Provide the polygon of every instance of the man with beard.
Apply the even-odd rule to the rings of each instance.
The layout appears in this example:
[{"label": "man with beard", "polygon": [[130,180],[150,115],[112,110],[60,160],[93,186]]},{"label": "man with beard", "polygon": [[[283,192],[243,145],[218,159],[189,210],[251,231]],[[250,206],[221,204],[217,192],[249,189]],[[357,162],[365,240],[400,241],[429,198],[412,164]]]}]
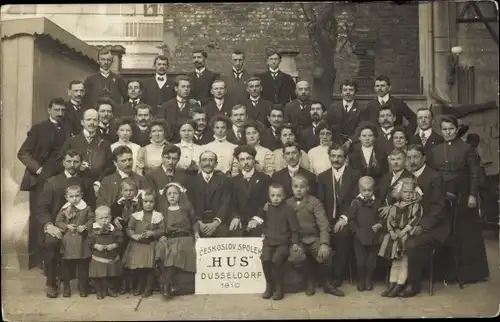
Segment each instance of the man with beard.
[{"label": "man with beard", "polygon": [[357,88],[357,84],[351,80],[346,80],[340,85],[340,89],[342,98],[342,102],[334,103],[332,105],[328,112],[328,122],[332,125],[338,126],[343,142],[354,136],[357,127],[361,121],[362,112],[364,108],[355,100],[355,96]]},{"label": "man with beard", "polygon": [[260,141],[260,145],[273,151],[282,147],[282,144],[279,135],[279,128],[283,125],[284,115],[284,110],[282,105],[278,104],[274,104],[269,111],[267,118],[271,126],[262,134]]},{"label": "man with beard", "polygon": [[[58,161],[59,151],[66,141],[70,136],[70,131],[64,123],[64,117],[66,109],[66,103],[63,98],[54,98],[49,102],[48,111],[49,116],[47,120],[33,126],[28,133],[27,137],[19,149],[17,157],[26,167],[21,183],[20,191],[29,191],[30,214],[29,219],[29,238],[28,251],[36,256],[37,227],[35,216],[37,209],[37,199],[40,192],[46,179],[60,172],[62,163]],[[29,263],[30,268],[35,264],[36,258],[30,256]]]},{"label": "man with beard", "polygon": [[197,104],[193,104],[189,98],[191,91],[191,79],[187,76],[182,75],[176,77],[174,88],[177,94],[176,98],[170,100],[162,104],[160,108],[157,112],[157,118],[162,118],[166,120],[170,127],[175,132],[184,121],[191,119],[191,114],[194,109],[201,106]]},{"label": "man with beard", "polygon": [[82,101],[85,94],[85,90],[83,82],[78,80],[74,80],[69,83],[68,90],[69,101],[66,104],[66,109],[65,120],[67,125],[71,132],[71,135],[75,135],[81,132],[82,128],[81,124],[82,114],[85,108],[82,105]]},{"label": "man with beard", "polygon": [[326,108],[321,102],[317,101],[312,101],[310,107],[309,114],[310,112],[310,121],[307,125],[307,127],[301,130],[299,137],[302,149],[307,152],[320,144],[317,128],[320,122],[326,118],[327,114]]},{"label": "man with beard", "polygon": [[227,237],[228,230],[227,221],[230,209],[231,194],[228,177],[222,172],[215,170],[217,166],[217,155],[211,151],[205,151],[200,156],[199,164],[201,171],[192,179],[191,188],[188,192],[189,199],[194,209],[194,218],[199,224],[200,237]]},{"label": "man with beard", "polygon": [[134,113],[135,124],[132,128],[132,136],[130,141],[139,145],[143,147],[151,143],[150,132],[150,128],[149,126],[152,119],[152,111],[151,106],[144,104],[140,104],[135,107],[135,115]]},{"label": "man with beard", "polygon": [[250,75],[243,67],[245,59],[245,53],[237,49],[232,52],[231,57],[231,62],[232,68],[223,78],[225,82],[227,89],[227,96],[231,101],[236,102],[240,102],[249,95],[246,91],[247,86],[247,82],[250,77]]},{"label": "man with beard", "polygon": [[271,178],[267,175],[261,172],[255,171],[255,157],[257,152],[254,147],[247,145],[235,147],[233,155],[238,161],[241,172],[236,176],[230,179],[230,191],[232,192],[231,205],[232,213],[229,228],[229,237],[261,237],[262,230],[258,228],[249,230],[248,222],[262,210],[268,199],[268,190],[271,183]]},{"label": "man with beard", "polygon": [[243,145],[245,141],[243,134],[243,126],[247,119],[247,108],[243,105],[236,105],[232,107],[230,115],[230,119],[232,123],[232,128],[227,131],[227,141],[233,144],[238,145]]},{"label": "man with beard", "polygon": [[272,181],[280,184],[284,187],[285,191],[286,197],[289,198],[293,196],[292,187],[292,178],[296,175],[300,175],[304,176],[307,180],[309,185],[309,194],[315,196],[317,195],[316,192],[317,185],[316,180],[316,175],[304,168],[300,166],[301,155],[299,146],[295,143],[288,143],[283,146],[283,157],[287,165],[288,166],[278,171],[273,173],[272,177]]},{"label": "man with beard", "polygon": [[378,186],[377,196],[382,200],[382,204],[386,206],[392,205],[395,201],[393,195],[393,191],[396,186],[401,179],[406,178],[412,178],[413,176],[411,172],[406,169],[406,154],[404,151],[397,149],[393,149],[389,156],[389,161],[391,172],[387,173],[382,177]]},{"label": "man with beard", "polygon": [[167,73],[169,66],[169,58],[163,55],[155,56],[154,67],[157,73],[152,77],[147,79],[142,82],[142,99],[144,103],[150,105],[155,112],[164,102],[175,98],[176,94],[174,88],[174,82],[172,78],[168,78]]},{"label": "man with beard", "polygon": [[226,94],[226,85],[224,81],[217,79],[211,84],[211,88],[210,92],[213,97],[206,100],[202,106],[207,113],[208,120],[211,120],[214,116],[219,115],[229,116],[230,111],[232,106],[234,106],[233,102],[227,99]]},{"label": "man with beard", "polygon": [[377,144],[381,147],[383,152],[387,154],[391,152],[393,148],[393,142],[392,133],[394,129],[395,116],[393,111],[390,106],[387,105],[380,107],[378,121],[380,133]]},{"label": "man with beard", "polygon": [[[96,201],[92,183],[86,177],[80,175],[80,169],[82,158],[80,154],[74,150],[67,150],[62,161],[64,172],[48,179],[45,183],[38,199],[37,206],[37,218],[40,231],[40,244],[44,251],[43,257],[46,280],[46,295],[49,299],[57,297],[57,289],[56,281],[58,274],[58,265],[60,258],[60,241],[62,237],[62,232],[58,227],[54,225],[57,214],[66,202],[65,195],[66,188],[73,185],[78,185],[82,187],[83,199],[93,211],[95,208]],[[79,276],[79,282],[80,296],[87,297],[88,286],[85,282],[89,276]]]},{"label": "man with beard", "polygon": [[96,103],[96,108],[99,114],[99,126],[98,130],[102,138],[110,143],[118,141],[117,129],[116,124],[114,120],[114,104],[112,100],[108,98],[100,98]]},{"label": "man with beard", "polygon": [[206,51],[202,49],[195,49],[192,54],[192,58],[195,69],[194,71],[187,74],[191,81],[191,97],[199,101],[202,106],[211,96],[210,93],[212,84],[220,75],[205,68],[206,60],[208,56]]},{"label": "man with beard", "polygon": [[211,125],[214,135],[214,140],[203,147],[206,150],[211,151],[216,154],[217,158],[217,162],[216,169],[224,174],[230,175],[231,168],[233,161],[233,152],[237,145],[227,141],[227,130],[231,125],[231,121],[226,117],[222,115],[218,115],[211,119]]},{"label": "man with beard", "polygon": [[120,105],[116,105],[114,111],[114,117],[117,119],[123,117],[133,117],[134,113],[134,108],[139,104],[143,103],[141,99],[142,93],[141,83],[136,80],[129,80],[127,83],[127,89],[128,101]]},{"label": "man with beard", "polygon": [[411,110],[403,100],[394,97],[390,94],[391,86],[390,79],[384,75],[376,77],[374,89],[377,95],[377,98],[369,102],[362,113],[362,120],[370,121],[376,124],[377,119],[379,115],[379,111],[382,106],[387,105],[391,106],[394,112],[395,119],[394,126],[403,126],[403,118],[405,118],[408,123],[407,127],[408,133],[414,133],[417,126],[416,114]]},{"label": "man with beard", "polygon": [[418,109],[416,114],[417,118],[417,123],[418,127],[415,133],[409,133],[413,136],[410,137],[410,144],[418,144],[424,146],[427,155],[432,151],[433,147],[445,141],[444,140],[443,137],[432,129],[433,119],[434,116],[432,110],[424,107]]},{"label": "man with beard", "polygon": [[311,88],[310,84],[306,81],[299,81],[296,85],[296,89],[297,99],[290,102],[285,105],[284,116],[285,123],[290,123],[300,130],[311,124],[310,115],[311,99]]},{"label": "man with beard", "polygon": [[334,141],[334,137],[338,136],[336,132],[338,131],[335,127],[331,127],[328,123],[323,121],[318,124],[317,129],[317,135],[319,139],[319,145],[311,149],[308,153],[308,157],[310,164],[311,169],[314,174],[318,175],[331,167],[331,163],[330,158],[328,152],[330,147]]},{"label": "man with beard", "polygon": [[341,286],[346,274],[349,255],[351,251],[349,233],[346,227],[348,219],[346,215],[352,201],[358,193],[358,180],[361,175],[359,171],[349,168],[346,163],[347,160],[346,153],[343,147],[333,142],[329,149],[329,154],[332,167],[324,172],[318,175],[318,197],[325,206],[326,214],[330,222],[332,229],[331,244],[335,254],[333,258],[333,285],[337,287]]},{"label": "man with beard", "polygon": [[273,103],[284,105],[296,98],[295,89],[295,83],[293,79],[290,75],[283,72],[278,68],[282,60],[281,54],[273,49],[269,49],[267,55],[267,62],[269,69],[265,72],[259,75],[262,82],[263,91],[262,92],[262,96]]},{"label": "man with beard", "polygon": [[207,114],[205,110],[201,108],[195,108],[192,112],[192,119],[196,125],[196,129],[194,134],[193,143],[199,145],[203,145],[207,144],[213,140],[213,133],[210,127],[207,126]]},{"label": "man with beard", "polygon": [[120,198],[120,187],[121,181],[125,178],[131,178],[137,185],[138,189],[144,189],[147,185],[146,179],[132,171],[133,167],[133,157],[132,150],[126,146],[119,146],[113,150],[112,154],[114,163],[116,168],[116,172],[107,176],[101,181],[100,188],[98,193],[97,202],[97,207],[104,205],[110,207],[116,203]]},{"label": "man with beard", "polygon": [[248,114],[248,118],[257,121],[261,122],[264,126],[269,127],[270,125],[267,117],[271,108],[273,104],[269,101],[261,97],[262,87],[260,78],[256,77],[250,77],[247,81],[247,85],[246,89],[248,94],[240,98],[241,104],[247,107]]},{"label": "man with beard", "polygon": [[92,108],[84,112],[82,121],[83,131],[79,134],[66,140],[62,148],[58,162],[62,162],[62,159],[65,155],[67,150],[71,149],[75,150],[83,156],[82,162],[80,167],[80,171],[94,182],[94,187],[96,194],[99,189],[101,179],[105,176],[114,171],[110,143],[102,138],[98,130],[98,112]]},{"label": "man with beard", "polygon": [[111,68],[114,58],[109,47],[104,47],[99,52],[97,56],[100,67],[99,73],[90,76],[84,81],[84,86],[86,93],[84,98],[85,104],[83,105],[93,108],[99,98],[106,97],[112,99],[115,104],[122,104],[122,101],[126,100],[127,96],[127,87],[123,78],[119,75],[111,71]]}]

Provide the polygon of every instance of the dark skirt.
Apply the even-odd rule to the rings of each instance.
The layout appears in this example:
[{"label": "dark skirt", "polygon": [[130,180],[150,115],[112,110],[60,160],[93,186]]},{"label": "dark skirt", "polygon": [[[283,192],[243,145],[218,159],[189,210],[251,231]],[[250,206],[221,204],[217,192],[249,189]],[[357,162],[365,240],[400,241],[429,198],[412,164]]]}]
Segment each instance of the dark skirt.
[{"label": "dark skirt", "polygon": [[155,260],[155,247],[157,243],[155,240],[149,243],[140,243],[134,240],[130,240],[126,250],[123,258],[123,262],[125,267],[130,269],[145,268],[154,268]]},{"label": "dark skirt", "polygon": [[108,263],[105,263],[92,258],[90,262],[89,271],[89,278],[98,278],[111,277],[120,276],[122,273],[122,264],[120,259],[118,258]]},{"label": "dark skirt", "polygon": [[169,238],[165,241],[159,241],[156,248],[157,258],[163,262],[165,267],[176,267],[188,272],[196,273],[196,255],[195,242],[193,236],[186,236],[184,237],[177,237]]}]

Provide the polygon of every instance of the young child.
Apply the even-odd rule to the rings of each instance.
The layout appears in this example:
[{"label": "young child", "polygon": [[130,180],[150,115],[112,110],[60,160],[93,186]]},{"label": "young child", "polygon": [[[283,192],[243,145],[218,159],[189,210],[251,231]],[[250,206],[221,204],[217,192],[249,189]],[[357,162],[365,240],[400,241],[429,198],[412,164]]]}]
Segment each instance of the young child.
[{"label": "young child", "polygon": [[259,223],[263,225],[263,233],[264,237],[261,258],[264,273],[266,281],[266,289],[262,296],[265,299],[281,300],[284,296],[283,285],[283,277],[284,273],[283,268],[284,264],[288,259],[289,254],[290,242],[293,244],[292,249],[295,251],[300,249],[299,228],[297,217],[293,208],[285,202],[285,192],[282,185],[274,183],[269,186],[269,202],[267,210],[262,210],[260,217],[256,216],[249,222],[248,226],[249,230],[255,228]]},{"label": "young child", "polygon": [[165,235],[160,238],[160,242],[157,245],[157,266],[160,270],[162,278],[162,293],[164,297],[168,299],[175,295],[177,291],[172,282],[179,270],[196,273],[196,260],[195,239],[199,238],[199,234],[192,207],[190,205],[187,200],[186,191],[180,184],[173,182],[166,185],[164,192],[166,196],[168,204],[167,209],[161,209],[165,216]]},{"label": "young child", "polygon": [[349,224],[354,236],[354,250],[357,266],[357,290],[362,291],[366,290],[369,291],[373,290],[372,274],[376,267],[377,254],[380,244],[380,236],[379,231],[382,227],[382,221],[379,217],[378,210],[381,204],[380,200],[375,198],[374,191],[375,180],[369,176],[364,176],[359,179],[358,184],[360,193],[352,202],[347,214]]},{"label": "young child", "polygon": [[122,232],[111,224],[111,209],[106,206],[101,206],[96,209],[96,220],[92,227],[92,230],[89,236],[89,243],[92,253],[89,271],[89,277],[93,279],[94,285],[96,292],[97,299],[103,299],[106,295],[112,297],[116,297],[117,293],[112,288],[112,283],[114,279],[122,274],[122,262],[120,259],[120,247],[123,242],[123,236]]},{"label": "young child", "polygon": [[414,178],[406,178],[401,179],[395,191],[399,191],[398,196],[398,201],[391,207],[387,221],[387,226],[388,232],[384,237],[378,255],[386,258],[392,260],[389,288],[380,295],[386,297],[396,297],[403,289],[406,282],[408,270],[408,259],[406,255],[405,243],[408,237],[412,235],[414,227],[418,224],[423,215],[422,208],[419,202],[420,198],[417,192],[417,184]]},{"label": "young child", "polygon": [[[129,242],[129,239],[126,233],[126,229],[130,218],[132,214],[141,210],[137,199],[138,187],[136,183],[130,178],[124,178],[120,184],[120,198],[116,203],[111,206],[111,213],[112,221],[115,225],[123,234],[123,243],[121,243],[118,251],[122,259]],[[121,294],[125,294],[133,289],[133,280],[131,272],[128,269],[124,268],[122,276],[118,277],[116,283],[115,287]]]},{"label": "young child", "polygon": [[124,266],[132,271],[136,278],[136,288],[132,295],[138,296],[142,294],[144,298],[152,295],[152,289],[154,285],[155,277],[154,273],[155,255],[155,247],[158,239],[164,232],[164,223],[162,214],[154,210],[156,193],[151,189],[145,189],[139,198],[143,210],[132,214],[129,220],[126,232],[130,240],[124,255]]},{"label": "young child", "polygon": [[330,294],[337,296],[344,296],[343,292],[331,285],[328,281],[330,275],[332,259],[332,254],[330,246],[330,224],[325,214],[325,210],[320,200],[309,194],[309,181],[303,175],[297,174],[292,179],[292,187],[293,197],[289,198],[285,203],[295,210],[298,221],[301,246],[305,252],[306,256],[305,260],[296,264],[296,268],[301,271],[306,275],[307,284],[306,295],[311,296],[315,294],[317,279],[315,273],[318,265],[320,268],[320,277],[324,292]]},{"label": "young child", "polygon": [[91,255],[90,249],[87,242],[88,232],[91,227],[94,220],[94,213],[86,203],[82,199],[82,190],[80,186],[76,185],[72,185],[66,188],[65,195],[67,203],[63,205],[56,217],[55,225],[60,228],[63,233],[61,244],[61,252],[62,256],[61,267],[61,273],[64,286],[63,297],[71,297],[70,280],[70,273],[72,268],[76,267],[78,272],[79,288],[81,297],[86,297],[88,293],[87,287],[88,283],[88,260]]}]

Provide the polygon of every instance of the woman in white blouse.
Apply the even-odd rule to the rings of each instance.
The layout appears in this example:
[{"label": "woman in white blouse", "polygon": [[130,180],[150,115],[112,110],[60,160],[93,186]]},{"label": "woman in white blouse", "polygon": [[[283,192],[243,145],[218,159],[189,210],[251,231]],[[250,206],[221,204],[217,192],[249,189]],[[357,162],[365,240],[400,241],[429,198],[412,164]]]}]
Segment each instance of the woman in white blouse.
[{"label": "woman in white blouse", "polygon": [[[292,124],[288,123],[283,125],[277,129],[277,134],[280,139],[282,146],[286,145],[288,143],[296,143],[297,139],[296,128]],[[274,157],[275,171],[279,171],[287,166],[283,156],[283,150],[281,146],[280,148],[273,151]],[[305,169],[311,171],[309,159],[307,153],[301,149],[300,154],[301,152],[300,166]]]},{"label": "woman in white blouse", "polygon": [[[257,152],[255,159],[256,163],[255,167],[257,171],[264,172],[270,176],[273,174],[275,166],[274,165],[274,156],[272,151],[260,145],[260,136],[264,131],[263,126],[254,121],[247,121],[243,126],[244,139],[247,144],[254,147]],[[237,175],[239,171],[238,164],[236,158],[233,162],[233,169],[232,174],[233,176]]]},{"label": "woman in white blouse", "polygon": [[140,148],[137,155],[136,172],[140,175],[145,175],[149,173],[152,169],[161,165],[162,163],[162,152],[165,145],[169,143],[166,139],[170,135],[168,126],[164,119],[154,119],[151,123],[150,128],[150,132],[151,142],[150,144]]},{"label": "woman in white blouse", "polygon": [[193,143],[194,135],[196,124],[191,120],[186,120],[181,123],[179,128],[179,132],[180,142],[175,144],[175,145],[179,147],[181,151],[180,159],[177,165],[177,168],[191,172],[197,173],[198,169],[199,157],[203,151],[203,147]]},{"label": "woman in white blouse", "polygon": [[317,175],[331,168],[332,167],[328,152],[329,148],[334,140],[334,135],[338,136],[338,132],[335,127],[331,126],[325,121],[321,121],[316,128],[316,134],[319,138],[319,145],[309,150],[308,155],[312,172]]},{"label": "woman in white blouse", "polygon": [[112,144],[111,145],[111,151],[120,146],[125,146],[129,147],[132,151],[133,155],[133,166],[132,171],[136,171],[137,158],[140,147],[139,145],[130,141],[132,134],[132,127],[135,122],[132,118],[128,117],[124,117],[117,120],[117,131],[118,141]]}]

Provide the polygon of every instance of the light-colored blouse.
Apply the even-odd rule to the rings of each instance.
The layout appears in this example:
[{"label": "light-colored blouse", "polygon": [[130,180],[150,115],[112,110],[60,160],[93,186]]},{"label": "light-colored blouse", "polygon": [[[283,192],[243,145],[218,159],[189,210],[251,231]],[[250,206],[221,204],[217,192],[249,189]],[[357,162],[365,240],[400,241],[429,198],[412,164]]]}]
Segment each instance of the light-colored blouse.
[{"label": "light-colored blouse", "polygon": [[183,169],[187,169],[190,165],[193,160],[196,165],[200,164],[199,163],[199,156],[204,150],[202,146],[192,143],[182,141],[179,143],[174,144],[179,147],[181,151],[181,155],[177,167]]},{"label": "light-colored blouse", "polygon": [[310,164],[312,172],[317,175],[331,168],[332,167],[328,153],[328,146],[319,145],[311,149],[308,153],[308,157]]},{"label": "light-colored blouse", "polygon": [[138,150],[136,169],[137,171],[142,170],[142,174],[145,175],[150,172],[154,168],[160,166],[162,163],[162,155],[163,149],[167,142],[158,143],[151,142],[149,145],[142,147]]},{"label": "light-colored blouse", "polygon": [[217,165],[216,170],[226,173],[230,171],[232,166],[233,158],[233,152],[237,145],[231,143],[224,139],[224,140],[215,139],[215,140],[205,145],[201,146],[202,152],[207,151],[211,151],[217,155]]}]

